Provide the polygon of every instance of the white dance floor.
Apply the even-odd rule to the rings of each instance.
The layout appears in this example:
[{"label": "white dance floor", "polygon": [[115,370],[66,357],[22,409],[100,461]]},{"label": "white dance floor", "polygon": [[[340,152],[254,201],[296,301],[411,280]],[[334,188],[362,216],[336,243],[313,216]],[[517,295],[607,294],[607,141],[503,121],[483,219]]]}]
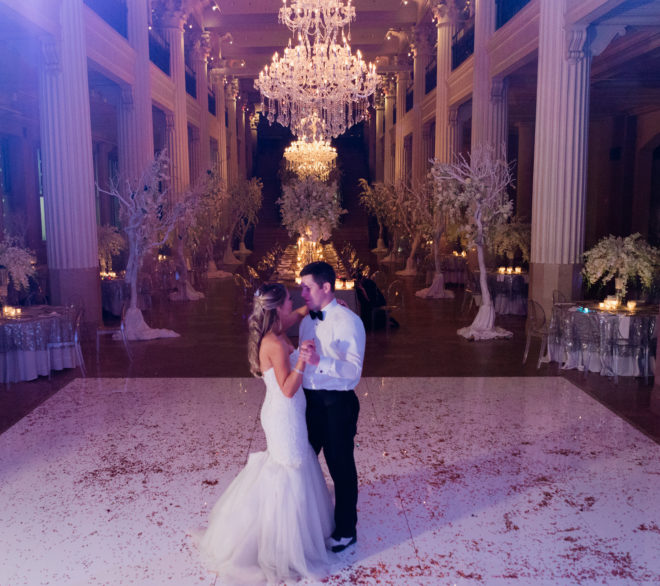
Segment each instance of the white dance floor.
[{"label": "white dance floor", "polygon": [[[365,379],[358,389],[361,409],[356,456],[360,481],[358,544],[336,557],[327,584],[658,584],[660,573],[660,447],[562,378]],[[0,582],[2,586],[121,584],[180,586],[221,583],[200,564],[186,531],[204,524],[211,506],[245,462],[249,452],[263,450],[265,443],[258,419],[263,392],[262,381],[251,379],[77,379],[0,437]]]}]

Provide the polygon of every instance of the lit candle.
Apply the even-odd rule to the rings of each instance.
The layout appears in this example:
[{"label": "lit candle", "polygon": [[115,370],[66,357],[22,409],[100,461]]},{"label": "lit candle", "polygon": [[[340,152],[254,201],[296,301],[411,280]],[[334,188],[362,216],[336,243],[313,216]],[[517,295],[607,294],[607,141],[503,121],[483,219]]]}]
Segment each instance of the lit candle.
[{"label": "lit candle", "polygon": [[299,277],[295,277],[295,283],[299,285],[303,282],[302,281],[301,277],[297,276]]},{"label": "lit candle", "polygon": [[605,309],[606,306],[604,302],[600,302],[598,306],[599,306],[599,309]]},{"label": "lit candle", "polygon": [[350,289],[348,290],[354,289],[355,284],[354,281],[347,281],[346,284],[346,289]]},{"label": "lit candle", "polygon": [[506,272],[506,268],[502,266],[498,268],[498,272],[502,274],[504,274]]},{"label": "lit candle", "polygon": [[518,266],[516,267],[515,268],[515,273],[517,274],[521,274],[522,270],[522,268]]},{"label": "lit candle", "polygon": [[632,311],[636,309],[636,301],[632,300],[629,300],[626,305],[628,310]]},{"label": "lit candle", "polygon": [[508,266],[506,270],[507,274],[512,274],[513,272],[513,268]]}]

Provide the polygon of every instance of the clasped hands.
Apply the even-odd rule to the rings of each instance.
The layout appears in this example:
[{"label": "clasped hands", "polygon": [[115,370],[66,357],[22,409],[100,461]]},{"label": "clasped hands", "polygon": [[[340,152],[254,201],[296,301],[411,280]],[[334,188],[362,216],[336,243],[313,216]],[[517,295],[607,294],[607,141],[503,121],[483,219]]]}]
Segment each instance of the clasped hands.
[{"label": "clasped hands", "polygon": [[300,344],[299,357],[301,359],[306,363],[315,366],[319,364],[320,358],[319,354],[316,351],[315,341],[312,339],[308,340],[305,340]]}]

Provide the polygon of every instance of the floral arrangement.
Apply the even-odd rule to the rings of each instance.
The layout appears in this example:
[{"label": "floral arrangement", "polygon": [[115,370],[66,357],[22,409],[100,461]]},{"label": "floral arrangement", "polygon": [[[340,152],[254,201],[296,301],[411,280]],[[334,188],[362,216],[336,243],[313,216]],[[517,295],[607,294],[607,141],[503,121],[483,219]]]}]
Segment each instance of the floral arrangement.
[{"label": "floral arrangement", "polygon": [[613,278],[618,281],[616,284],[621,296],[625,296],[628,281],[633,278],[638,277],[645,288],[650,288],[653,282],[654,275],[660,266],[660,250],[651,246],[643,240],[639,232],[624,238],[610,235],[602,239],[592,248],[584,253],[584,265],[583,274],[589,285],[600,281],[604,284],[609,282]]},{"label": "floral arrangement", "polygon": [[493,231],[491,240],[489,244],[492,250],[495,254],[502,255],[512,260],[518,249],[521,253],[523,262],[529,262],[530,256],[531,230],[531,224],[522,222],[518,218],[514,218],[511,222],[507,223],[498,224]]},{"label": "floral arrangement", "polygon": [[126,248],[126,241],[119,231],[117,227],[108,225],[100,225],[98,228],[98,252],[101,271],[106,272],[112,270],[112,256],[117,255]]},{"label": "floral arrangement", "polygon": [[342,209],[339,202],[336,182],[328,185],[313,178],[308,178],[283,186],[283,196],[276,202],[281,206],[282,221],[291,236],[297,233],[304,236],[313,241],[330,238],[332,229],[338,225],[340,216],[347,211]]},{"label": "floral arrangement", "polygon": [[33,252],[20,246],[16,238],[9,235],[5,232],[3,241],[0,244],[0,265],[6,268],[15,286],[23,289],[27,289],[29,285],[28,278],[35,274],[35,270],[36,258]]}]

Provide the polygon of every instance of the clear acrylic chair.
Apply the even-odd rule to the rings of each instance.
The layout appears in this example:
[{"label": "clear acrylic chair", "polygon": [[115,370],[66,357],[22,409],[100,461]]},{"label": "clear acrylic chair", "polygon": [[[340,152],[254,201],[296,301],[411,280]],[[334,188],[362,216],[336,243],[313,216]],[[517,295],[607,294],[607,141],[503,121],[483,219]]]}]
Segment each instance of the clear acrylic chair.
[{"label": "clear acrylic chair", "polygon": [[528,356],[532,338],[536,337],[541,339],[541,345],[537,365],[538,370],[541,364],[544,353],[547,349],[549,332],[545,314],[542,306],[534,300],[528,299],[528,310],[526,326],[527,333],[526,344],[522,363],[525,364]]}]

